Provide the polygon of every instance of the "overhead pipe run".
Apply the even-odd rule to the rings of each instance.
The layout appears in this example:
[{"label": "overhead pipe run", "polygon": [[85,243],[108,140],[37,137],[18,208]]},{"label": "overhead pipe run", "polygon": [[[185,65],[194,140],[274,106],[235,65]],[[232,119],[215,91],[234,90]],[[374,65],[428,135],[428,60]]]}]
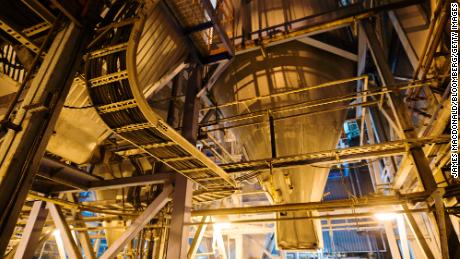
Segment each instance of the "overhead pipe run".
[{"label": "overhead pipe run", "polygon": [[[207,221],[207,225],[219,224],[224,223],[239,224],[262,223],[271,223],[279,221],[291,221],[295,220],[316,219],[355,219],[368,218],[375,217],[375,212],[361,212],[351,213],[329,214],[326,211],[326,214],[316,216],[300,217],[288,217],[266,218],[261,218],[242,220],[230,220],[226,221],[212,220]],[[385,211],[389,213],[400,214],[411,213],[428,212],[430,209],[395,210],[391,209],[385,209]],[[203,223],[199,222],[191,222],[186,224],[191,226],[200,225]],[[266,213],[272,213],[271,211]],[[209,215],[204,217],[210,217]]]},{"label": "overhead pipe run", "polygon": [[208,210],[198,210],[192,211],[192,216],[218,216],[235,215],[246,214],[269,213],[290,211],[313,210],[320,211],[336,210],[334,209],[365,208],[383,206],[401,205],[417,201],[424,201],[428,196],[424,193],[413,193],[415,194],[396,196],[368,197],[346,200],[338,200],[317,202],[301,203],[296,203],[262,206],[235,208],[224,208]]}]

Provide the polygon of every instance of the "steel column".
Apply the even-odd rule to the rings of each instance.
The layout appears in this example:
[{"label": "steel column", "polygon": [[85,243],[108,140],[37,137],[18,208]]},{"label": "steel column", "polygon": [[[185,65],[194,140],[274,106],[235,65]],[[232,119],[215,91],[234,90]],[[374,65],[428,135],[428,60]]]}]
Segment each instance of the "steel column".
[{"label": "steel column", "polygon": [[82,50],[91,33],[86,30],[77,28],[74,24],[70,24],[57,35],[43,63],[31,84],[13,123],[22,127],[22,131],[16,132],[10,129],[5,137],[0,149],[0,188],[2,192],[0,199],[0,233],[2,237],[0,241],[0,254],[4,253],[25,199],[44,153],[48,140],[53,132],[55,124],[74,78],[76,70],[81,61]]},{"label": "steel column", "polygon": [[167,122],[171,127],[175,127],[176,117],[176,100],[178,92],[178,91],[181,87],[181,82],[182,84],[183,80],[184,73],[179,73],[174,79],[173,77],[171,88],[171,94],[170,98],[171,98],[168,104],[167,121]]},{"label": "steel column", "polygon": [[177,174],[174,187],[173,201],[172,216],[170,225],[166,259],[187,258],[188,238],[189,234],[188,227],[183,224],[186,222],[190,222],[190,214],[192,203],[193,183],[182,175]]},{"label": "steel column", "polygon": [[[445,211],[444,203],[442,199],[442,196],[439,190],[436,190],[432,195],[434,202],[436,214],[436,221],[438,228],[440,239],[441,248],[441,252],[442,258],[455,258],[460,254],[451,254],[449,250],[450,244],[449,240],[453,236],[449,237],[448,234],[455,236],[457,248],[458,248],[458,239],[451,222],[449,217]],[[450,224],[450,227],[447,222],[447,220]]]},{"label": "steel column", "polygon": [[185,99],[183,116],[182,123],[182,134],[190,143],[195,144],[197,140],[198,134],[198,119],[200,108],[200,101],[197,96],[199,90],[202,85],[202,66],[197,65],[189,75],[187,86]]},{"label": "steel column", "polygon": [[[193,183],[188,179],[182,175],[176,174],[175,185],[175,189],[173,199],[172,217],[170,226],[166,256],[166,259],[187,258],[188,239],[189,235],[188,227],[183,224],[190,221],[191,216],[190,213],[192,205]],[[198,118],[200,107],[200,100],[197,96],[198,91],[202,84],[202,67],[198,64],[189,75],[186,93],[182,123],[182,134],[190,143],[195,144],[198,137]]]},{"label": "steel column", "polygon": [[252,19],[251,8],[251,0],[240,0],[240,15],[242,23],[241,30],[242,28],[242,45],[244,46],[245,41],[250,41],[252,38],[252,34],[251,36],[252,30],[252,24],[251,17]]},{"label": "steel column", "polygon": [[35,201],[31,211],[26,225],[23,231],[22,237],[14,255],[14,259],[32,259],[38,244],[40,243],[40,236],[48,214],[48,210],[46,208],[46,203],[42,201]]},{"label": "steel column", "polygon": [[275,124],[273,116],[270,113],[268,114],[269,118],[269,122],[270,138],[271,150],[271,154],[272,158],[276,158],[277,157],[276,140]]}]

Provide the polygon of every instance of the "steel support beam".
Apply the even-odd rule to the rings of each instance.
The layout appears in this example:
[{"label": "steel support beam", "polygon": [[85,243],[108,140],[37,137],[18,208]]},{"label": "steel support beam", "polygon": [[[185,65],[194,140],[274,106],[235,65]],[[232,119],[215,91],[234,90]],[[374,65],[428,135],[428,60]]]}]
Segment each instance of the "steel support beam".
[{"label": "steel support beam", "polygon": [[391,255],[393,259],[401,259],[401,256],[397,241],[394,233],[393,222],[391,221],[385,221],[384,224],[385,231],[387,238],[388,243],[390,248]]},{"label": "steel support beam", "polygon": [[198,119],[200,108],[200,100],[196,97],[202,85],[202,66],[198,65],[190,72],[187,85],[184,108],[182,123],[182,134],[190,143],[195,144],[197,140],[199,127],[198,126]]},{"label": "steel support beam", "polygon": [[419,139],[392,141],[371,145],[365,145],[357,147],[321,151],[305,154],[300,154],[293,156],[280,157],[271,159],[271,158],[227,164],[220,165],[227,173],[237,173],[258,170],[260,171],[265,170],[287,168],[292,168],[305,165],[325,165],[342,164],[348,162],[353,162],[370,159],[400,155],[407,153],[406,145],[422,145],[432,143],[446,143],[448,140],[444,137],[440,138],[421,138]]},{"label": "steel support beam", "polygon": [[201,222],[196,231],[191,245],[188,252],[187,257],[188,259],[192,259],[195,258],[197,252],[204,235],[206,231],[207,226],[206,221],[207,221],[209,217],[205,216],[203,216]]},{"label": "steel support beam", "polygon": [[[384,56],[384,52],[378,40],[374,29],[371,23],[364,19],[361,24],[366,36],[368,45],[384,88],[391,86],[396,84],[394,77]],[[401,96],[398,92],[392,92],[388,94],[389,104],[394,114],[398,126],[402,131],[405,138],[416,138],[418,137],[413,126],[405,105]],[[413,147],[410,151],[419,174],[420,179],[426,191],[430,193],[434,191],[437,187],[436,183],[433,176],[427,159],[421,147]]]},{"label": "steel support beam", "polygon": [[190,214],[192,203],[193,183],[188,179],[181,175],[177,174],[176,179],[174,183],[174,187],[172,215],[169,232],[169,235],[167,244],[166,259],[187,258],[188,240],[189,232],[188,227],[183,224],[186,222],[190,222]]},{"label": "steel support beam", "polygon": [[212,23],[213,23],[214,31],[216,32],[224,46],[230,56],[230,58],[234,56],[234,48],[225,30],[221,24],[220,23],[219,18],[218,18],[210,0],[202,0],[201,2],[206,12],[210,18]]},{"label": "steel support beam", "polygon": [[436,221],[438,228],[439,236],[441,247],[441,252],[442,258],[457,258],[458,253],[451,253],[452,248],[459,249],[459,241],[449,217],[445,210],[444,204],[440,190],[436,190],[431,197],[433,197],[436,214]]},{"label": "steel support beam", "polygon": [[158,195],[148,207],[143,211],[141,215],[135,219],[123,234],[108,248],[100,258],[101,259],[111,259],[116,257],[120,250],[142,230],[150,221],[170,200],[170,196],[173,190],[172,185],[165,185],[162,192]]},{"label": "steel support beam", "polygon": [[22,126],[22,131],[17,132],[10,129],[5,136],[0,149],[0,188],[2,192],[0,199],[0,233],[2,237],[0,241],[0,255],[4,253],[27,194],[31,186],[49,139],[54,130],[54,126],[62,108],[80,62],[85,43],[91,34],[89,30],[78,28],[72,23],[58,33],[32,83],[12,123]]},{"label": "steel support beam", "polygon": [[216,245],[215,248],[218,248],[214,250],[214,256],[215,258],[224,259],[228,259],[225,244],[223,238],[222,232],[218,229],[214,228],[213,235],[213,243],[214,241]]},{"label": "steel support beam", "polygon": [[406,212],[405,217],[407,221],[410,228],[414,234],[416,238],[417,243],[421,249],[422,251],[428,259],[433,259],[435,258],[428,244],[415,219],[411,212],[406,204],[405,204],[401,206],[403,207],[403,208]]},{"label": "steel support beam", "polygon": [[[460,253],[460,244],[455,232],[451,221],[449,217],[445,217],[444,206],[443,202],[438,193],[437,184],[433,176],[429,163],[421,146],[414,146],[409,149],[420,179],[426,193],[432,194],[435,202],[438,228],[440,233],[441,245],[443,258],[453,258]],[[383,54],[384,52],[378,40],[372,25],[368,20],[362,20],[361,25],[366,34],[368,45],[375,63],[384,88],[390,85],[395,85],[395,81],[388,64]],[[417,134],[413,126],[405,105],[401,96],[398,92],[393,92],[388,94],[389,104],[393,111],[396,122],[403,133],[403,138],[417,138]]]},{"label": "steel support beam", "polygon": [[162,77],[156,82],[150,85],[146,86],[143,90],[144,95],[146,99],[150,99],[153,95],[159,91],[165,86],[175,77],[181,72],[189,66],[189,64],[184,62],[182,62],[167,74]]},{"label": "steel support beam", "polygon": [[40,242],[40,236],[48,214],[48,210],[46,208],[46,203],[42,201],[36,201],[33,205],[27,222],[25,227],[23,231],[21,240],[16,250],[14,257],[14,259],[32,259],[37,248],[37,246]]},{"label": "steel support beam", "polygon": [[[176,174],[175,179],[175,189],[173,197],[173,201],[172,216],[170,225],[166,257],[168,259],[187,258],[188,239],[189,235],[188,227],[183,224],[190,221],[190,213],[192,205],[193,182],[182,175]],[[191,144],[196,144],[198,136],[198,118],[200,107],[200,99],[196,96],[202,84],[202,67],[197,65],[189,76],[187,85],[184,109],[184,113],[182,121],[182,134]]]},{"label": "steel support beam", "polygon": [[388,10],[388,15],[393,26],[396,32],[405,51],[411,65],[414,70],[417,69],[417,68],[419,61],[418,57],[405,31],[404,30],[396,13],[394,10],[390,10],[389,12]]},{"label": "steel support beam", "polygon": [[[60,234],[60,232],[54,232],[53,235],[57,247],[58,253],[60,259],[67,259],[67,256],[65,250],[64,244]],[[43,246],[42,251],[42,253],[45,247]],[[40,257],[42,256],[41,254]]]},{"label": "steel support beam", "polygon": [[241,30],[242,28],[242,43],[243,47],[245,45],[245,41],[250,41],[252,37],[251,33],[252,31],[252,24],[251,17],[252,19],[251,8],[251,0],[240,0],[240,15],[242,23]]},{"label": "steel support beam", "polygon": [[241,234],[235,236],[235,259],[243,259],[244,257],[244,251],[243,246],[244,248],[243,239],[243,235]]},{"label": "steel support beam", "polygon": [[21,0],[21,2],[22,2],[26,5],[39,16],[48,23],[51,24],[55,22],[56,18],[39,0]]},{"label": "steel support beam", "polygon": [[51,216],[55,224],[57,229],[58,229],[64,245],[67,254],[70,258],[75,259],[81,259],[83,258],[81,253],[73,238],[71,231],[67,223],[64,215],[60,207],[55,204],[48,202],[47,205]]},{"label": "steel support beam", "polygon": [[356,62],[358,61],[358,55],[357,55],[353,53],[339,48],[323,42],[312,38],[310,37],[299,38],[298,41],[314,47],[331,53],[349,60]]},{"label": "steel support beam", "polygon": [[[49,239],[52,234],[51,231],[49,231],[47,232],[42,234],[37,242],[36,246],[38,250],[38,248],[43,248],[45,242]],[[4,255],[4,259],[13,259],[19,244],[15,246],[8,254]],[[38,252],[37,249],[36,252]]]},{"label": "steel support beam", "polygon": [[[372,109],[360,106],[356,108],[357,118],[360,116],[362,121],[361,122],[361,145],[365,144],[364,143],[364,125],[367,129],[367,133],[369,144],[375,144],[375,128],[373,124],[371,124],[371,117],[372,115],[371,110]],[[366,38],[362,30],[358,30],[358,39],[357,76],[362,76],[366,71],[367,47]],[[380,167],[379,160],[367,160],[370,176],[376,192],[380,192],[379,188],[381,184],[382,180]],[[357,91],[359,92],[364,90],[368,90],[368,84],[364,84],[361,80],[357,82]],[[360,97],[357,101],[362,102],[368,98],[365,95],[364,97]]]},{"label": "steel support beam", "polygon": [[79,17],[79,12],[80,12],[82,8],[79,4],[81,4],[77,1],[66,1],[50,0],[50,1],[53,5],[53,6],[63,13],[67,18],[75,24],[80,27],[84,26],[81,23],[81,17]]},{"label": "steel support beam", "polygon": [[[99,180],[101,179],[91,181],[82,186],[82,189],[69,188],[65,186],[55,188],[50,192],[79,192],[83,190],[86,191],[94,191],[114,189],[118,189],[130,187],[149,185],[154,185],[163,184],[171,181],[173,178],[171,174],[163,173],[156,173],[158,174],[147,175],[143,175],[127,177],[118,178],[106,180]],[[69,183],[72,183],[73,179],[69,178]],[[39,173],[40,177],[42,175]]]},{"label": "steel support beam", "polygon": [[402,258],[405,259],[411,259],[410,254],[408,237],[407,236],[407,232],[403,216],[402,215],[398,215],[397,214],[396,219],[398,230],[398,232],[402,250]]},{"label": "steel support beam", "polygon": [[[424,1],[417,0],[401,1],[399,0],[393,1],[382,2],[370,8],[363,6],[363,3],[369,3],[366,1],[349,5],[344,7],[326,12],[319,15],[314,15],[301,18],[294,21],[289,21],[290,24],[297,22],[304,24],[298,29],[289,31],[278,37],[268,37],[264,39],[258,39],[258,43],[263,45],[265,47],[269,47],[305,37],[349,26],[358,20],[366,19],[378,13],[383,11],[401,8],[417,4],[422,4]],[[261,49],[255,43],[249,44],[245,44],[245,46],[235,46],[237,50],[236,55]],[[252,32],[253,35],[260,34],[271,29],[285,27],[286,24],[280,24],[266,28],[266,31],[256,31]]]},{"label": "steel support beam", "polygon": [[[212,75],[209,79],[205,85],[199,92],[197,95],[197,97],[201,98],[201,97],[205,96],[206,92],[209,92],[220,77],[232,63],[232,59],[228,61],[222,62],[218,64],[218,66],[215,70]],[[211,106],[213,105],[211,104],[207,104]]]},{"label": "steel support beam", "polygon": [[[262,252],[262,257],[260,258],[264,258],[264,255],[270,259],[275,259],[272,254],[268,251],[267,250],[264,246],[252,238],[253,237],[248,236],[247,238],[255,244]],[[298,256],[294,257],[297,258],[297,257]]]}]

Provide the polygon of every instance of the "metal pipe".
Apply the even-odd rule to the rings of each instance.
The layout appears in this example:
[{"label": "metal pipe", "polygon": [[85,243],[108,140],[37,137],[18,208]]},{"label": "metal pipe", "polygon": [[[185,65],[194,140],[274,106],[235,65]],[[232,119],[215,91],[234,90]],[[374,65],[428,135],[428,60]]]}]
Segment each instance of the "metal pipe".
[{"label": "metal pipe", "polygon": [[[371,102],[355,104],[337,107],[335,108],[327,109],[319,111],[302,113],[298,114],[290,115],[282,117],[274,118],[274,121],[282,120],[297,117],[309,116],[324,113],[337,111],[359,107],[366,107],[375,105],[379,105],[379,101],[371,101]],[[216,128],[208,129],[202,130],[207,133],[208,132],[224,130],[232,128],[235,128],[249,126],[266,123],[265,122],[267,121],[261,121],[263,122],[258,122],[242,124],[230,126]]]},{"label": "metal pipe", "polygon": [[[129,226],[98,226],[96,227],[71,227],[71,230],[80,231],[94,231],[112,229],[124,229],[128,227]],[[143,227],[148,229],[163,228],[168,227],[168,226],[157,224],[150,224]]]},{"label": "metal pipe", "polygon": [[[414,79],[419,78],[423,80],[425,79],[431,67],[435,53],[441,41],[443,32],[446,26],[447,22],[447,13],[446,9],[447,5],[446,3],[442,9],[442,12],[438,22],[437,23],[438,25],[435,30],[433,34],[428,34],[430,35],[429,39],[432,39],[431,43],[427,51],[423,57],[423,63],[419,61],[418,69],[423,69],[422,73],[420,77],[418,75],[419,71],[417,71],[417,74],[414,74]],[[416,89],[412,95],[417,97],[422,89]]]},{"label": "metal pipe", "polygon": [[[421,87],[429,85],[432,80],[424,82],[418,80],[416,84],[396,86],[390,87],[392,89],[369,89],[361,91],[356,92],[352,94],[345,95],[308,101],[279,107],[272,108],[270,111],[275,114],[294,111],[296,110],[310,108],[339,102],[356,99],[358,95],[365,98],[373,96],[383,95],[391,92],[400,91],[408,89]],[[252,119],[265,116],[268,110],[261,110],[248,113],[241,114],[225,118],[221,118],[217,120],[210,121],[206,123],[201,125],[201,127],[211,126],[217,123],[228,122],[234,122],[244,120]],[[222,105],[226,106],[232,105],[236,102],[232,102]],[[212,109],[216,107],[207,107],[207,109]],[[275,95],[271,95],[268,97],[272,97]]]},{"label": "metal pipe", "polygon": [[[294,217],[263,218],[242,220],[218,221],[207,222],[208,226],[209,225],[224,223],[238,224],[261,223],[269,223],[281,221],[305,220],[308,219],[348,219],[367,218],[372,217],[376,214],[373,212],[364,212],[362,213],[354,213],[332,214],[328,214],[316,216]],[[389,212],[397,214],[403,214],[407,212],[404,210],[385,210],[385,212]],[[425,212],[430,211],[427,209],[413,209],[408,211],[412,213]],[[201,222],[190,222],[185,224],[191,226],[201,224]]]},{"label": "metal pipe", "polygon": [[341,200],[317,202],[284,204],[263,206],[235,208],[223,208],[208,210],[198,210],[192,211],[192,216],[207,216],[230,215],[246,214],[265,213],[295,211],[307,211],[311,210],[324,211],[337,209],[358,208],[362,208],[380,206],[400,205],[417,200],[425,200],[428,196],[423,192],[421,193],[416,193],[409,195],[399,196],[392,196],[372,197],[360,198],[352,200]]},{"label": "metal pipe", "polygon": [[59,199],[50,198],[37,195],[29,191],[28,196],[30,198],[40,200],[52,203],[60,206],[64,208],[83,211],[88,211],[105,214],[109,214],[123,216],[135,216],[139,214],[133,213],[128,213],[108,210],[104,210],[96,207],[87,206],[76,203],[71,202]]},{"label": "metal pipe", "polygon": [[[275,108],[271,110],[272,114],[280,113],[321,106],[349,100],[353,100],[358,98],[353,94],[336,97],[319,99]],[[380,89],[366,90],[356,92],[356,95],[363,95],[367,100],[367,97],[382,95],[397,91],[415,88],[424,86],[430,83],[418,83],[420,84],[406,85],[398,88],[394,87],[381,90]],[[264,117],[267,110],[263,110],[229,117],[209,122],[201,127],[209,126],[224,122],[233,122],[252,119],[260,117]],[[367,102],[369,103],[356,104],[328,110],[298,114],[275,118],[275,120],[280,120],[299,116],[310,115],[327,112],[362,106],[369,106],[374,105],[374,102]],[[206,132],[252,125],[263,123],[264,122],[258,122],[254,123],[251,123],[240,125],[204,130]],[[385,112],[383,109],[382,111],[391,125],[394,126],[398,134],[401,135],[401,131],[397,127],[397,126]]]},{"label": "metal pipe", "polygon": [[258,101],[263,99],[279,97],[286,95],[300,93],[305,91],[309,91],[328,87],[351,82],[359,80],[363,80],[367,78],[368,76],[366,75],[364,76],[356,77],[339,80],[329,82],[321,84],[314,86],[306,87],[274,94],[254,97],[249,99],[239,100],[220,105],[215,106],[211,107],[206,107],[199,110],[202,111],[206,111],[212,109],[218,109],[230,106],[232,106],[240,104],[244,104],[248,102]]},{"label": "metal pipe", "polygon": [[448,1],[443,0],[439,0],[437,4],[434,14],[430,22],[430,26],[428,32],[429,37],[424,45],[422,52],[421,59],[420,57],[419,63],[414,73],[414,78],[418,78],[418,75],[426,56],[427,51],[430,44],[431,36],[432,38],[434,28],[436,24],[436,20],[438,19],[439,12],[441,11],[441,7]]}]

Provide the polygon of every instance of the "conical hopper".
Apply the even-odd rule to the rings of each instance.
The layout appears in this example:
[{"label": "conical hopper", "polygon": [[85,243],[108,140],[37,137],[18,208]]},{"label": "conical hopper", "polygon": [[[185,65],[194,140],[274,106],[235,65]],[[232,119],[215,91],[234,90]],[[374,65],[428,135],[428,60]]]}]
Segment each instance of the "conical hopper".
[{"label": "conical hopper", "polygon": [[[268,48],[263,51],[254,51],[237,56],[230,67],[221,77],[212,90],[218,104],[261,96],[265,96],[301,88],[315,86],[326,82],[353,77],[354,63],[297,41],[292,42]],[[274,123],[276,144],[276,152],[278,157],[328,150],[336,148],[346,114],[346,110],[342,110],[324,113],[314,113],[321,110],[332,109],[345,105],[347,102],[337,102],[331,104],[276,114]],[[321,201],[329,170],[327,167],[302,166],[297,168],[276,170],[259,175],[259,181],[270,194],[276,204]],[[274,108],[304,102],[350,94],[354,91],[354,84],[347,83],[273,98],[259,99],[223,109],[225,117]],[[315,250],[323,246],[319,220],[292,220],[276,222],[277,247],[284,250]],[[243,146],[251,160],[272,157],[268,116],[254,119],[248,122],[263,122],[252,126],[232,128],[232,132]],[[313,212],[290,212],[286,213],[278,213],[277,217],[301,217],[310,216]],[[314,114],[283,119],[275,119],[295,114],[313,112]]]}]

